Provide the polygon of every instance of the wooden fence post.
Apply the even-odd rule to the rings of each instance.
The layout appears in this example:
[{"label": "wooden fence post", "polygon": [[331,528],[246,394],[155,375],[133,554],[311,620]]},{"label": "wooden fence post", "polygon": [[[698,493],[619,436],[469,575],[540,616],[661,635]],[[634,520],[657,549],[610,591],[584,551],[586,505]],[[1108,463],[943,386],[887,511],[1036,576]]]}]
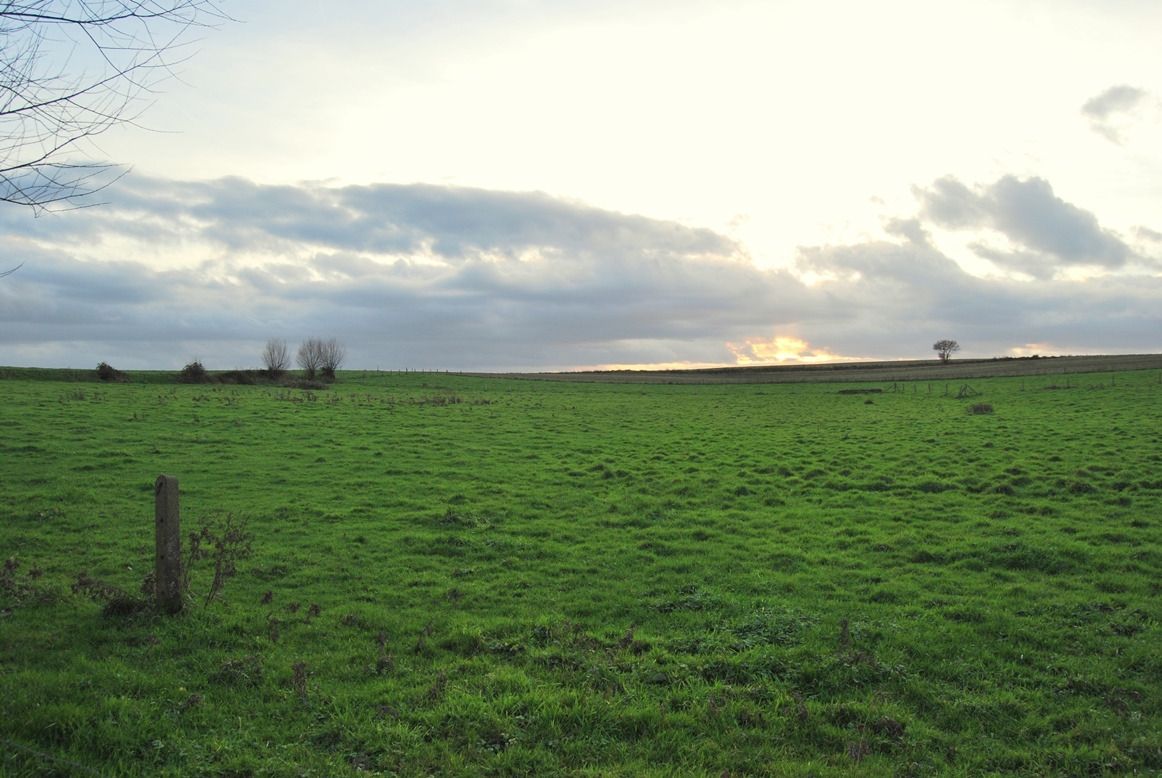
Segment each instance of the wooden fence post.
[{"label": "wooden fence post", "polygon": [[157,606],[163,613],[176,614],[182,610],[183,600],[182,594],[181,546],[178,481],[176,477],[160,475],[155,483],[156,546],[155,569],[155,589]]}]

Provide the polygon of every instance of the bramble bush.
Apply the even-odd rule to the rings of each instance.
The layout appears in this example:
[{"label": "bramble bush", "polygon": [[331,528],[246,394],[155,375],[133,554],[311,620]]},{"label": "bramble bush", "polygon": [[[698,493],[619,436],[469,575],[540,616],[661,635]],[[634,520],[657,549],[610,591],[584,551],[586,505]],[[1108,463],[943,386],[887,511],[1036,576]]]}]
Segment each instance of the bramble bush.
[{"label": "bramble bush", "polygon": [[125,382],[128,378],[124,372],[113,367],[106,362],[102,361],[96,368],[97,378],[102,381],[111,382]]},{"label": "bramble bush", "polygon": [[209,379],[208,373],[200,360],[196,359],[183,367],[178,377],[178,383],[195,384],[206,383]]}]

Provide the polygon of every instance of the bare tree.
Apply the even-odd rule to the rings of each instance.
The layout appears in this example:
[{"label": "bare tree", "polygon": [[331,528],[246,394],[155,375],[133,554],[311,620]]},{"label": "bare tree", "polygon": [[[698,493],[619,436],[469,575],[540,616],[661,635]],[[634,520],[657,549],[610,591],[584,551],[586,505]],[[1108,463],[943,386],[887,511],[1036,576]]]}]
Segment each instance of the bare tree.
[{"label": "bare tree", "polygon": [[290,367],[290,356],[286,341],[278,339],[269,339],[266,344],[262,353],[262,358],[265,368],[271,375],[276,377],[284,373]]},{"label": "bare tree", "polygon": [[318,376],[326,379],[333,380],[337,371],[346,357],[346,349],[337,339],[331,338],[325,341],[319,338],[309,338],[300,345],[296,360],[300,368],[304,370],[306,379],[312,380]]},{"label": "bare tree", "polygon": [[145,100],[182,59],[192,31],[226,19],[215,0],[0,0],[0,201],[27,206],[39,211],[55,207],[81,207],[85,197],[103,189],[124,173],[118,165],[93,161],[85,143],[113,127],[137,120]]},{"label": "bare tree", "polygon": [[346,357],[346,348],[333,337],[328,340],[321,343],[321,362],[320,367],[323,377],[334,380],[336,376],[336,372],[339,368]]},{"label": "bare tree", "polygon": [[933,344],[933,349],[936,351],[941,362],[946,364],[950,361],[952,354],[962,349],[960,345],[956,340],[942,339]]},{"label": "bare tree", "polygon": [[309,380],[315,379],[323,361],[323,343],[321,339],[315,338],[309,338],[301,344],[298,350],[296,359],[298,366],[305,372],[305,377]]}]

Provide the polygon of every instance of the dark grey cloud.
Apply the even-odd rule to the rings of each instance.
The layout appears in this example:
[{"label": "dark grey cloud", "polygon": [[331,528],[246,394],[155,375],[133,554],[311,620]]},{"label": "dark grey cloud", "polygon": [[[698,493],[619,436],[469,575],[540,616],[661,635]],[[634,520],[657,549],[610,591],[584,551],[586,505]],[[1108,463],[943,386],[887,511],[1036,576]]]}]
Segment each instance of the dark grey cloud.
[{"label": "dark grey cloud", "polygon": [[126,233],[144,237],[159,229],[179,239],[185,230],[195,230],[200,240],[214,240],[229,250],[275,250],[288,245],[401,257],[427,251],[446,261],[459,261],[485,252],[513,260],[528,251],[561,251],[567,256],[598,255],[614,259],[628,255],[685,255],[695,253],[726,255],[739,251],[735,242],[715,232],[574,203],[537,192],[505,192],[463,187],[383,184],[332,188],[316,184],[269,186],[234,177],[205,182],[172,182],[136,177],[127,181],[101,215],[133,221]]},{"label": "dark grey cloud", "polygon": [[1038,177],[1022,181],[1007,175],[991,186],[987,194],[987,204],[995,227],[1017,242],[1036,250],[1058,257],[1067,265],[1094,264],[1110,269],[1121,268],[1131,253],[1123,241],[1112,233],[1102,229],[1094,214],[1076,207],[1055,196],[1048,182]]},{"label": "dark grey cloud", "polygon": [[1003,234],[1017,249],[1013,250],[991,248],[984,242],[975,243],[977,254],[1003,267],[1046,279],[1061,269],[1080,266],[1096,266],[1109,270],[1122,269],[1135,255],[1125,242],[1113,232],[1102,228],[1095,215],[1057,197],[1049,183],[1041,178],[1020,179],[1007,175],[992,184],[974,189],[951,177],[940,178],[928,188],[913,188],[920,203],[920,216],[938,226],[953,230],[991,229]]},{"label": "dark grey cloud", "polygon": [[619,256],[627,252],[728,254],[737,249],[732,242],[715,232],[595,208],[554,198],[542,193],[520,193],[421,185],[404,186],[380,185],[343,189],[338,204],[363,218],[372,213],[376,221],[394,234],[411,234],[414,248],[430,239],[433,252],[449,258],[462,258],[482,251],[499,252],[509,256],[526,250],[551,248],[567,252]]},{"label": "dark grey cloud", "polygon": [[[1046,182],[1005,179],[980,189],[947,178],[919,191],[920,213],[885,223],[885,239],[849,245],[804,247],[798,252],[795,270],[823,280],[808,286],[794,272],[757,267],[733,240],[709,230],[609,211],[544,195],[425,185],[349,187],[265,186],[240,179],[188,183],[135,178],[104,208],[42,219],[19,219],[0,211],[0,234],[11,264],[26,263],[20,271],[0,281],[0,363],[88,366],[104,359],[123,369],[178,367],[196,357],[214,369],[255,366],[266,338],[336,337],[347,343],[352,367],[541,370],[594,365],[675,362],[731,363],[735,345],[790,335],[808,342],[810,350],[871,358],[927,357],[934,337],[957,337],[970,355],[994,356],[1028,343],[1052,343],[1060,350],[1151,351],[1160,349],[1159,277],[1142,275],[1088,280],[1083,284],[1053,280],[1049,269],[1071,261],[1118,265],[1121,248],[1090,215],[1055,197]],[[1048,279],[1038,284],[973,277],[934,245],[929,232],[934,227],[1002,230],[1027,256],[999,256],[998,262],[1026,262],[1030,274]],[[94,262],[88,250],[95,245],[107,259]]]},{"label": "dark grey cloud", "polygon": [[1123,118],[1132,118],[1136,111],[1145,104],[1150,94],[1145,90],[1127,85],[1117,85],[1109,88],[1086,101],[1081,108],[1081,114],[1089,121],[1091,128],[1098,134],[1116,144],[1121,145],[1124,141],[1122,133],[1121,122]]}]

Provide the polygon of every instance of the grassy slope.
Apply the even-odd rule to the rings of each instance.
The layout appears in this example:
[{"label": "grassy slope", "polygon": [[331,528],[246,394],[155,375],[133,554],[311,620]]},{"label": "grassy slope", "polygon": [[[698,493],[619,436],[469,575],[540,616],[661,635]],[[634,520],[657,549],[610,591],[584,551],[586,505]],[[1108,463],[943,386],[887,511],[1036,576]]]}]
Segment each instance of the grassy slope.
[{"label": "grassy slope", "polygon": [[[981,396],[957,401],[938,384],[908,383],[901,392],[851,397],[828,385],[639,386],[547,383],[439,375],[350,374],[332,391],[5,380],[0,420],[0,556],[16,558],[0,589],[0,729],[8,771],[76,773],[63,759],[105,772],[272,774],[368,769],[403,773],[744,774],[1078,772],[1162,769],[1159,572],[1162,568],[1162,458],[1158,453],[1162,385],[1150,372],[1071,376],[1068,391],[1056,377],[973,381]],[[254,550],[218,601],[168,620],[145,612],[111,615],[69,587],[79,571],[134,592],[152,561],[152,484],[162,471],[181,478],[184,522],[194,528],[224,511],[249,518]],[[204,594],[211,574],[203,561],[192,588]],[[963,412],[978,400],[996,407],[990,416]]]}]

